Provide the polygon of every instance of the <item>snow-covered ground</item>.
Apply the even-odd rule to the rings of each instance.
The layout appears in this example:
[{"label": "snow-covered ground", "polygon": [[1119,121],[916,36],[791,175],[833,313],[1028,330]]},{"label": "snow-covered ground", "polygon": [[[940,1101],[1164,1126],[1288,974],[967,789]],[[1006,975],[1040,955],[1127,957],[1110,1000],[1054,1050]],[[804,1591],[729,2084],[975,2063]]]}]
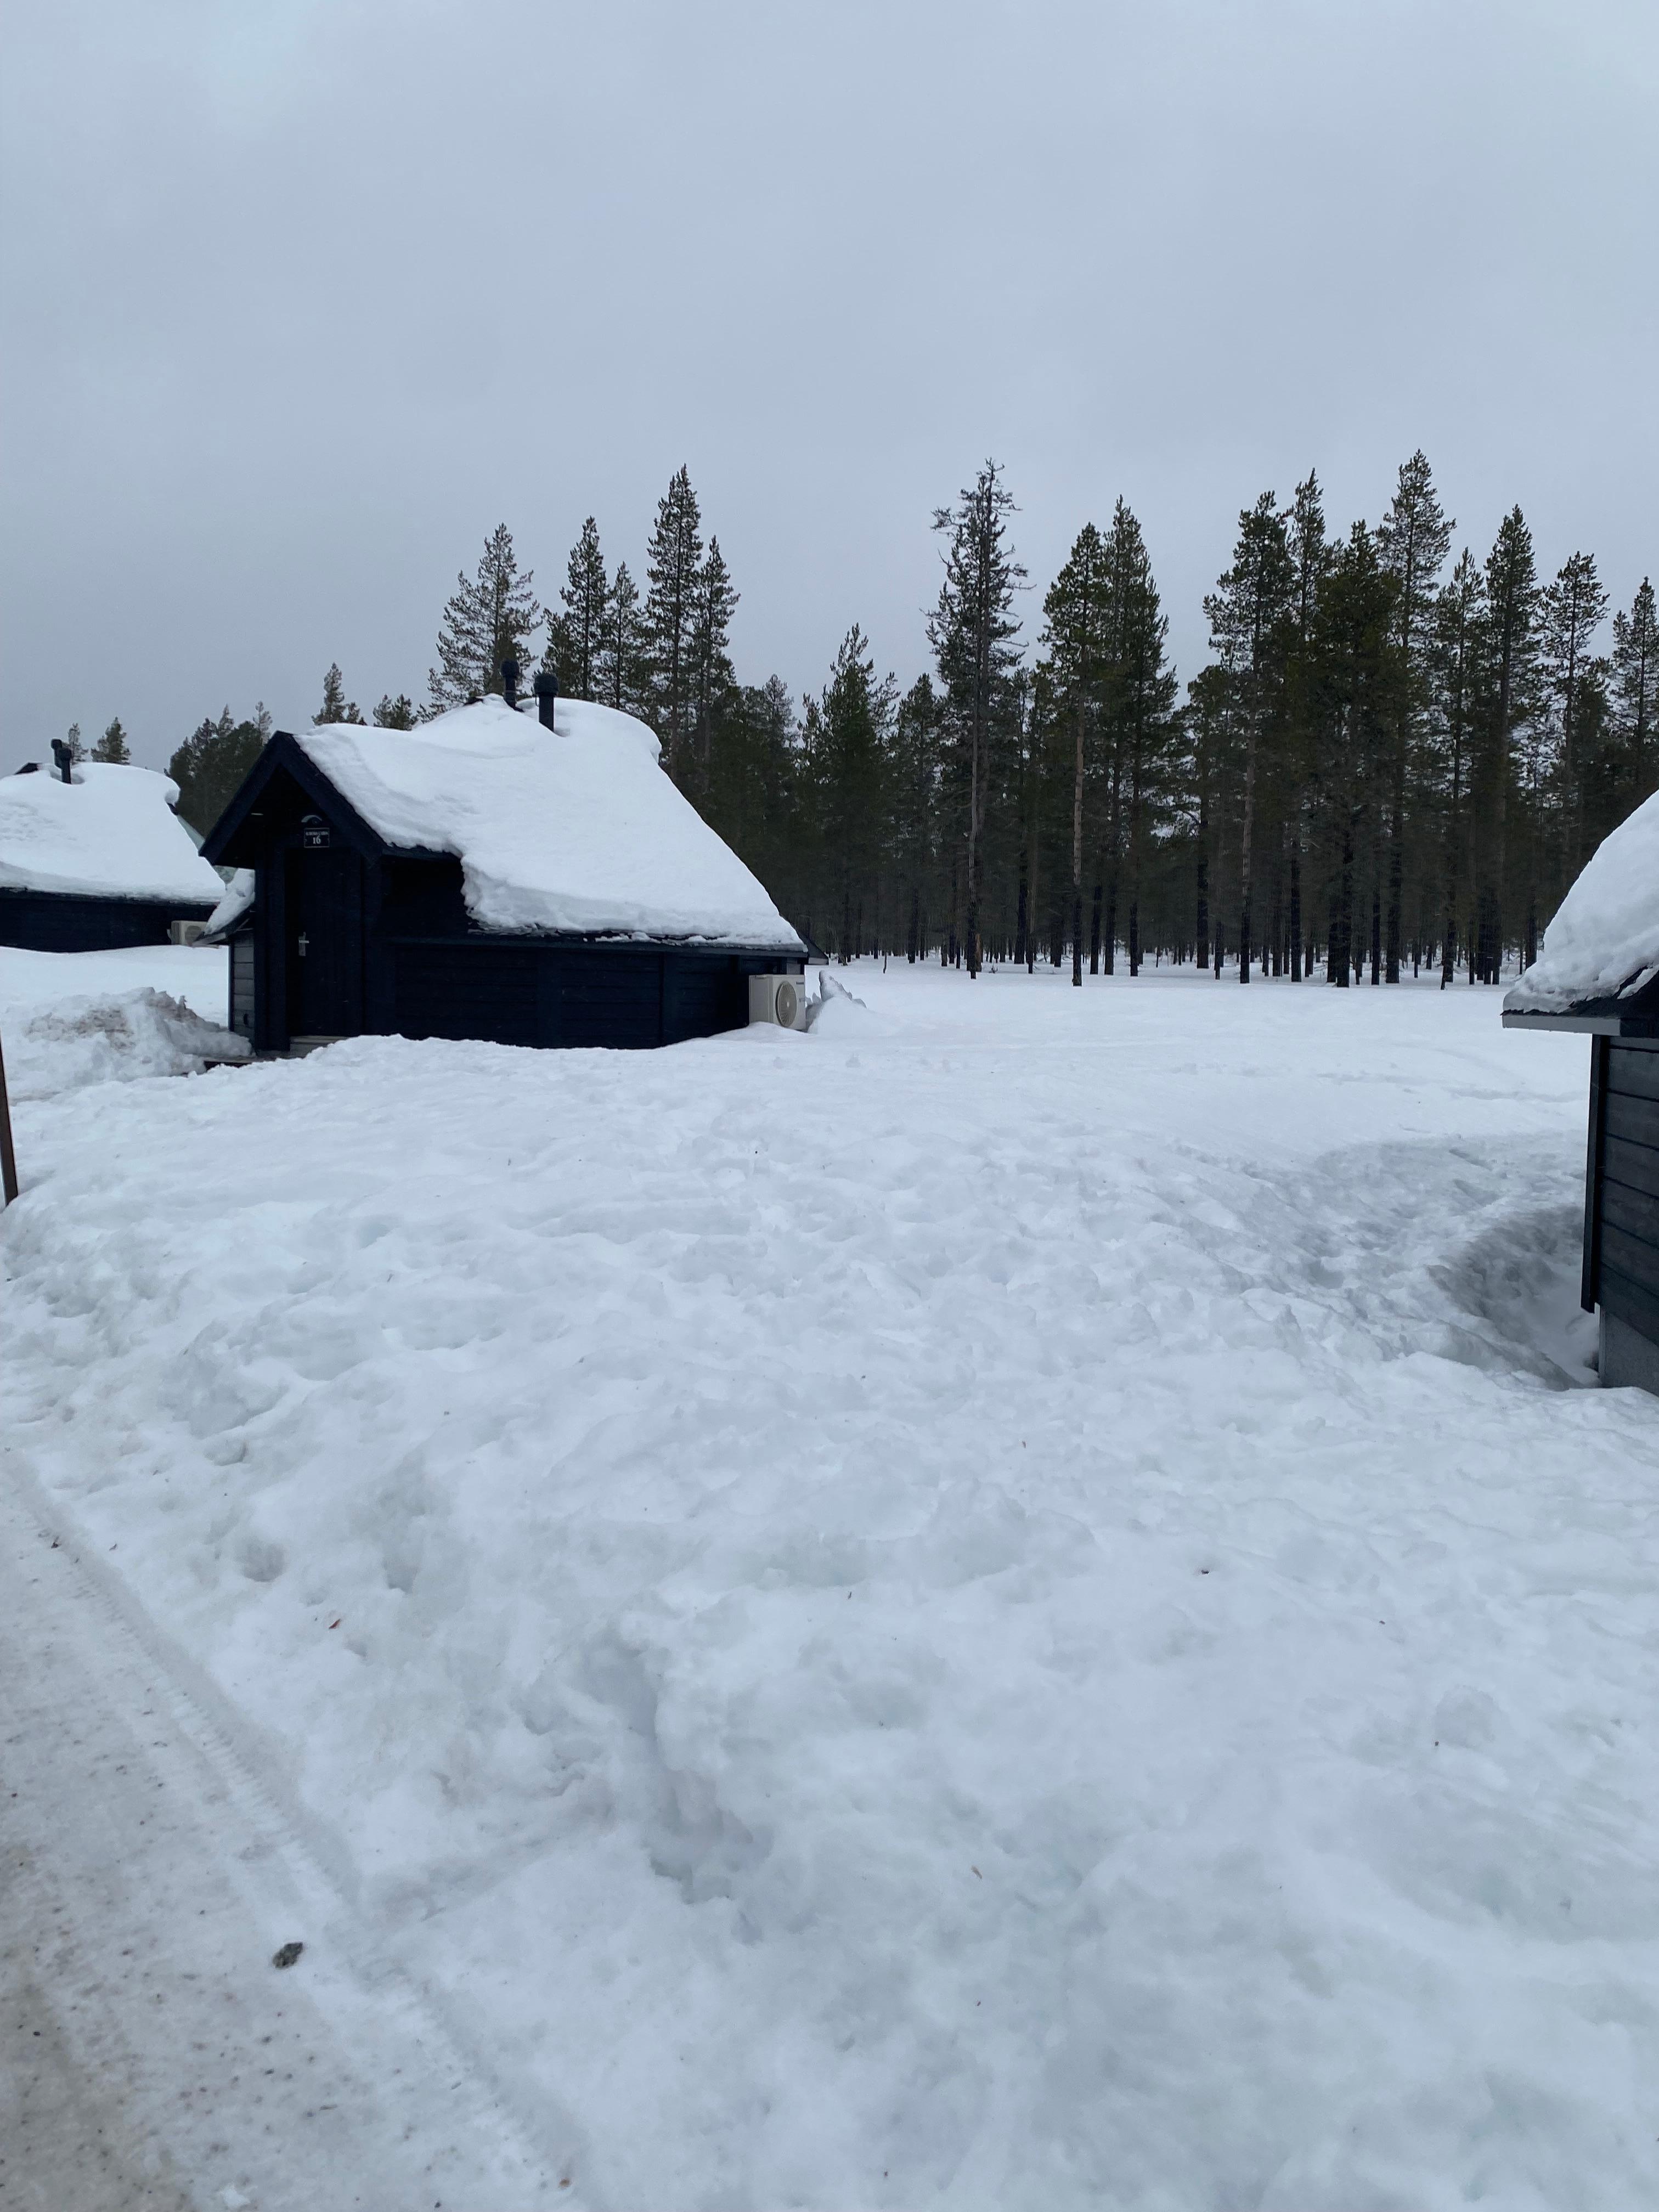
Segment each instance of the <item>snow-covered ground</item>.
[{"label": "snow-covered ground", "polygon": [[571,2197],[596,2204],[1365,2208],[1628,2206],[1659,2197],[1659,1407],[1594,1387],[1577,1293],[1587,1046],[1501,1031],[1495,992],[1223,983],[1166,971],[1106,982],[862,968],[810,1036],[759,1030],[635,1056],[360,1040],[292,1063],[92,1086],[17,1109],[23,1200],[5,1218],[7,1458],[215,1695],[377,1953],[437,2005],[526,2125],[574,2143]]}]

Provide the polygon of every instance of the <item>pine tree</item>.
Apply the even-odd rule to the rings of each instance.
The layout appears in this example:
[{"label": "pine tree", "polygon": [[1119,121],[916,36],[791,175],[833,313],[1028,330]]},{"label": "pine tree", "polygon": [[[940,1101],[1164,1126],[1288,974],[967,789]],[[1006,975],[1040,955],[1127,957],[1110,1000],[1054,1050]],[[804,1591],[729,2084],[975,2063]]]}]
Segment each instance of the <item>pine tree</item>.
[{"label": "pine tree", "polygon": [[1295,577],[1293,632],[1286,676],[1284,814],[1290,977],[1302,980],[1305,927],[1303,877],[1305,844],[1309,835],[1308,804],[1316,749],[1312,703],[1315,680],[1314,652],[1318,595],[1334,556],[1328,535],[1321,487],[1315,469],[1295,489],[1288,526],[1288,541]]},{"label": "pine tree", "polygon": [[838,647],[829,683],[821,696],[814,735],[814,777],[836,922],[835,939],[838,957],[845,963],[868,943],[875,914],[883,825],[887,813],[887,754],[893,720],[895,685],[890,676],[878,682],[866,638],[855,623]]},{"label": "pine tree", "polygon": [[71,723],[67,732],[65,741],[71,762],[77,764],[85,759],[86,754],[81,726],[77,722]]},{"label": "pine tree", "polygon": [[417,719],[416,710],[407,695],[399,694],[395,698],[385,694],[374,711],[373,720],[375,726],[408,732],[415,728]]},{"label": "pine tree", "polygon": [[440,665],[428,672],[431,710],[438,713],[485,695],[503,693],[502,665],[510,657],[527,667],[532,642],[545,617],[533,594],[532,572],[520,575],[511,534],[503,523],[487,539],[475,580],[458,574],[457,588],[447,604],[436,645]]},{"label": "pine tree", "polygon": [[167,772],[180,790],[176,811],[204,837],[211,830],[271,735],[271,718],[261,702],[252,719],[234,721],[228,705],[216,720],[208,717],[172,755]]},{"label": "pine tree", "polygon": [[131,764],[131,755],[124,728],[119,717],[112,719],[94,748],[91,757],[95,761],[112,764]]},{"label": "pine tree", "polygon": [[1127,946],[1132,978],[1139,974],[1142,957],[1141,909],[1149,837],[1164,805],[1177,727],[1171,715],[1178,685],[1166,659],[1167,625],[1139,522],[1121,496],[1115,502],[1112,528],[1106,547],[1111,607],[1107,718],[1113,757],[1121,763],[1128,874]]},{"label": "pine tree", "polygon": [[1072,809],[1071,841],[1073,985],[1082,988],[1082,897],[1085,769],[1097,746],[1102,688],[1110,647],[1109,628],[1111,602],[1105,546],[1095,525],[1085,523],[1044,600],[1044,627],[1039,644],[1045,655],[1046,699],[1070,728],[1072,738]]},{"label": "pine tree", "polygon": [[[1462,898],[1471,872],[1468,860],[1470,785],[1480,704],[1481,666],[1485,647],[1486,611],[1484,574],[1465,548],[1437,601],[1433,647],[1433,709],[1442,782],[1446,802],[1443,861],[1444,902],[1442,927],[1441,988],[1450,985],[1455,973]],[[1474,980],[1473,944],[1468,950],[1471,975]]]},{"label": "pine tree", "polygon": [[322,708],[313,717],[314,726],[340,724],[362,724],[364,719],[355,702],[345,700],[343,674],[337,663],[332,663],[325,674]]},{"label": "pine tree", "polygon": [[1614,615],[1612,664],[1615,727],[1624,753],[1630,803],[1639,804],[1653,791],[1659,759],[1655,737],[1659,734],[1659,619],[1653,586],[1645,576],[1628,612]]},{"label": "pine tree", "polygon": [[696,580],[690,642],[694,749],[698,787],[706,791],[710,779],[715,731],[725,703],[736,684],[729,646],[729,625],[738,602],[716,538],[711,535],[707,555]]},{"label": "pine tree", "polygon": [[604,634],[611,588],[594,517],[588,516],[582,526],[579,539],[568,556],[566,580],[560,592],[562,612],[550,618],[548,643],[542,664],[557,672],[562,695],[588,701],[599,697]]},{"label": "pine tree", "polygon": [[1453,525],[1443,512],[1426,456],[1420,448],[1399,470],[1395,493],[1376,537],[1382,568],[1394,578],[1397,589],[1395,619],[1401,678],[1397,726],[1391,732],[1386,945],[1387,981],[1396,985],[1401,979],[1406,796],[1419,715],[1426,701],[1436,591],[1450,546]]},{"label": "pine tree", "polygon": [[1255,828],[1256,791],[1264,750],[1271,741],[1283,702],[1286,628],[1295,579],[1285,516],[1271,491],[1261,494],[1253,508],[1242,511],[1232,565],[1204,602],[1212,646],[1232,681],[1243,738],[1244,770],[1240,839],[1239,936],[1239,980],[1248,983],[1254,953]]},{"label": "pine tree", "polygon": [[977,976],[981,964],[980,924],[981,854],[995,742],[1019,722],[1019,704],[1013,679],[1019,659],[1012,600],[1026,574],[1006,544],[1006,516],[1015,508],[995,461],[987,461],[972,488],[963,488],[957,508],[936,510],[933,527],[946,538],[945,576],[927,631],[945,692],[951,729],[967,765],[966,915],[964,952],[970,976]]},{"label": "pine tree", "polygon": [[607,601],[599,665],[599,697],[617,711],[648,710],[650,675],[647,631],[639,594],[625,561],[618,562]]},{"label": "pine tree", "polygon": [[703,552],[698,504],[685,465],[680,466],[660,501],[647,556],[648,586],[644,611],[654,710],[666,749],[668,770],[678,780],[684,772],[685,750],[692,727],[694,704],[694,640]]},{"label": "pine tree", "polygon": [[1481,890],[1477,957],[1483,981],[1496,985],[1500,976],[1505,938],[1504,891],[1509,859],[1509,805],[1516,733],[1531,713],[1536,659],[1537,581],[1531,536],[1517,504],[1504,520],[1486,566],[1492,707],[1488,770],[1491,823],[1486,879]]},{"label": "pine tree", "polygon": [[[1549,736],[1565,801],[1566,864],[1569,876],[1576,876],[1586,856],[1586,786],[1593,775],[1591,734],[1601,696],[1602,672],[1590,649],[1592,637],[1606,617],[1609,595],[1601,585],[1593,556],[1576,552],[1564,565],[1540,599],[1540,665],[1548,714]],[[1528,890],[1528,964],[1536,957],[1538,883],[1536,830]]]}]

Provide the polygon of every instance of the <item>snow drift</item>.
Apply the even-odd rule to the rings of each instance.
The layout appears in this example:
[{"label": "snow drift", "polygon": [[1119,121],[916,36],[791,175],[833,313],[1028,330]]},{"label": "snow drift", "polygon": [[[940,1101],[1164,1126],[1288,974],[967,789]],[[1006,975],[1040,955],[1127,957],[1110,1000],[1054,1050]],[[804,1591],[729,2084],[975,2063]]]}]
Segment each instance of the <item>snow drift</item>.
[{"label": "snow drift", "polygon": [[0,886],[44,892],[172,902],[184,907],[213,906],[225,888],[216,871],[201,858],[188,830],[172,811],[179,794],[170,778],[141,767],[90,762],[76,766],[70,785],[41,771],[0,778]]},{"label": "snow drift", "polygon": [[1547,930],[1539,957],[1506,995],[1504,1004],[1508,1012],[1561,1012],[1588,1001],[1632,996],[1659,975],[1659,793],[1654,794],[1605,838],[1571,886]]},{"label": "snow drift", "polygon": [[637,719],[587,701],[558,702],[556,731],[492,698],[445,714],[407,733],[343,723],[311,729],[295,739],[369,825],[393,847],[459,854],[468,912],[486,929],[661,936],[802,953],[801,942],[755,878],[661,770],[657,737]]},{"label": "snow drift", "polygon": [[198,1073],[210,1062],[246,1060],[252,1054],[246,1040],[193,1012],[181,1000],[153,988],[144,988],[118,996],[76,1000],[28,1015],[8,1030],[4,1045],[9,1091],[15,1100],[43,1099],[96,1084]]}]

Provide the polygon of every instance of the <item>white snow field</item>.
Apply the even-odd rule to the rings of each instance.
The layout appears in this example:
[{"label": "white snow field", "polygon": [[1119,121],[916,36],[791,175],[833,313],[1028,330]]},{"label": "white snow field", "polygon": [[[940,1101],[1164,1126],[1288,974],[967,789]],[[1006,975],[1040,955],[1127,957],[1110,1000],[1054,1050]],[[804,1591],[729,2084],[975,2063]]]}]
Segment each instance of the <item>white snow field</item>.
[{"label": "white snow field", "polygon": [[[293,1062],[84,1087],[16,1111],[23,1198],[6,1216],[5,1455],[18,1496],[118,1584],[176,1680],[196,1683],[338,1897],[290,1978],[297,1996],[364,1959],[420,1994],[576,2202],[617,2208],[1133,2207],[1139,2212],[1386,2212],[1659,2203],[1659,1404],[1594,1384],[1577,1295],[1588,1046],[1502,1032],[1496,992],[1225,982],[1166,971],[1097,981],[864,967],[808,1036],[763,1029],[639,1055],[361,1039]],[[472,2212],[512,2212],[484,2179],[432,2192]],[[355,2031],[358,2069],[387,2075],[371,2023]]]}]

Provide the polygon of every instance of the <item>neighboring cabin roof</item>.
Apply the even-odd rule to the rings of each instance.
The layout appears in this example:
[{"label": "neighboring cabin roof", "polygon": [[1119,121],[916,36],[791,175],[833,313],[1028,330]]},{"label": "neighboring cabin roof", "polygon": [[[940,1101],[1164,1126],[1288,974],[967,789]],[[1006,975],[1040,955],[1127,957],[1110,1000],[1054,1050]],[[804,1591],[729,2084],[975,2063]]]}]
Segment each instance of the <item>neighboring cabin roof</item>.
[{"label": "neighboring cabin roof", "polygon": [[1656,1010],[1656,982],[1659,981],[1659,793],[1654,794],[1606,837],[1572,885],[1547,927],[1540,955],[1506,995],[1504,1004],[1504,1018],[1603,1030],[1649,1026]]},{"label": "neighboring cabin roof", "polygon": [[[559,701],[554,731],[494,697],[449,712],[407,732],[344,723],[297,732],[292,741],[368,828],[392,850],[454,854],[461,861],[466,910],[483,930],[686,939],[800,953],[802,943],[759,883],[661,770],[658,738],[638,720],[590,702]],[[209,845],[245,848],[238,801]]]},{"label": "neighboring cabin roof", "polygon": [[143,900],[197,908],[214,906],[224,888],[216,871],[200,857],[188,830],[172,811],[179,787],[167,776],[137,766],[88,762],[75,767],[72,784],[42,771],[0,778],[0,888],[88,897]]},{"label": "neighboring cabin roof", "polygon": [[242,867],[234,871],[228,883],[222,885],[222,895],[208,920],[204,933],[204,938],[216,939],[228,933],[252,907],[256,895],[257,874],[252,867]]}]

